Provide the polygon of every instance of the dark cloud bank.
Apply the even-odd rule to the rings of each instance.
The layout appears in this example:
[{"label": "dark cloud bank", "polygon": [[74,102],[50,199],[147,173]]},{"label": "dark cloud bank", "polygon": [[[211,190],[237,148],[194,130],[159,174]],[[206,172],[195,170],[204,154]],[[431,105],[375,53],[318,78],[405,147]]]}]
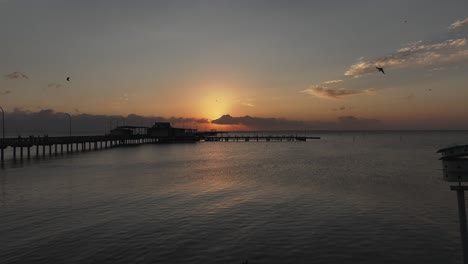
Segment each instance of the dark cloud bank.
[{"label": "dark cloud bank", "polygon": [[244,125],[257,130],[302,130],[306,129],[311,130],[356,130],[379,129],[384,129],[383,124],[380,120],[374,119],[359,118],[354,116],[342,116],[338,118],[336,122],[316,122],[312,121],[308,122],[302,121],[297,121],[275,118],[266,118],[246,116],[240,117],[233,117],[229,115],[224,115],[218,119],[211,121],[215,124],[226,125]]},{"label": "dark cloud bank", "polygon": [[[56,112],[51,109],[42,110],[35,112],[16,109],[14,111],[5,113],[5,120],[6,134],[9,136],[16,136],[21,134],[22,136],[33,135],[41,135],[45,134],[52,135],[68,135],[69,121],[67,114],[62,112]],[[210,122],[206,119],[185,118],[175,117],[166,118],[164,117],[146,117],[132,114],[125,117],[116,115],[96,115],[80,113],[72,114],[72,133],[77,135],[80,134],[107,134],[111,127],[118,125],[122,125],[125,119],[125,125],[144,126],[149,126],[156,122],[170,122],[174,124],[206,124]]]},{"label": "dark cloud bank", "polygon": [[[254,130],[302,130],[306,129],[311,130],[326,130],[381,129],[383,124],[379,120],[359,118],[352,116],[344,116],[340,117],[334,122],[311,122],[299,121],[277,118],[267,118],[247,116],[239,117],[234,117],[229,115],[225,115],[217,119],[210,122],[219,125],[242,125]],[[185,125],[185,127],[205,127],[210,124],[209,119],[204,119],[173,117],[168,118],[155,116],[148,117],[132,114],[125,117],[116,115],[98,115],[86,114],[75,111],[76,113],[72,115],[72,133],[77,135],[90,134],[101,134],[108,133],[109,129],[118,125],[122,125],[125,119],[125,125],[144,126],[150,126],[155,122],[169,122],[174,125],[179,126]],[[57,112],[51,109],[46,109],[35,112],[18,109],[13,110],[15,111],[5,113],[5,124],[7,136],[16,136],[41,135],[45,134],[52,135],[67,135],[69,120],[67,114],[62,112]]]},{"label": "dark cloud bank", "polygon": [[[247,116],[235,117],[230,115],[226,115],[214,120],[192,118],[172,117],[168,118],[155,116],[148,117],[132,114],[125,117],[116,115],[96,115],[80,113],[77,111],[72,116],[72,133],[76,135],[97,134],[103,134],[108,133],[110,128],[118,125],[122,125],[125,118],[125,125],[142,126],[150,126],[156,122],[169,122],[174,125],[180,127],[182,126],[196,128],[209,128],[209,123],[220,125],[236,125],[245,127],[250,130],[267,131],[278,130],[276,131],[299,130],[370,130],[403,129],[401,128],[396,128],[377,119],[363,118],[350,115],[339,116],[335,121],[326,122],[314,121],[298,121],[279,118],[270,118]],[[5,113],[5,124],[7,136],[16,136],[41,135],[46,134],[51,135],[68,135],[68,117],[66,113],[61,112],[57,112],[51,109],[42,110],[35,112],[16,109],[14,111]],[[440,129],[450,129],[449,124],[438,124],[434,123],[431,127],[440,127]],[[418,126],[411,126],[410,129],[414,129]],[[424,129],[431,129],[427,125]],[[226,130],[231,128],[226,126]]]}]

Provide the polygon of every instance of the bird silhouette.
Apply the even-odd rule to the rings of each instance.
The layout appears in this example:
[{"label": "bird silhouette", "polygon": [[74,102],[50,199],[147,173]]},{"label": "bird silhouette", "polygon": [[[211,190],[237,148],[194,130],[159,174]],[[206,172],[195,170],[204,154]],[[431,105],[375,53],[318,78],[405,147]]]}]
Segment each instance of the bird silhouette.
[{"label": "bird silhouette", "polygon": [[70,77],[67,77],[66,80],[69,81],[70,81]]},{"label": "bird silhouette", "polygon": [[384,69],[380,67],[376,67],[376,68],[378,71],[383,73],[384,74],[385,74]]}]

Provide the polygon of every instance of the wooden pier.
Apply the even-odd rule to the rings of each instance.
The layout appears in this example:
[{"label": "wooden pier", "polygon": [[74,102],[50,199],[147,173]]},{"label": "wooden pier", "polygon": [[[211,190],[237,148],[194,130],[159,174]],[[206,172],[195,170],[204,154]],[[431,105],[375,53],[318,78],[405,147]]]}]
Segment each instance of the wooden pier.
[{"label": "wooden pier", "polygon": [[180,138],[174,137],[156,137],[145,134],[135,134],[131,135],[113,135],[91,136],[74,136],[52,137],[45,136],[41,137],[34,137],[36,136],[0,139],[0,161],[3,162],[5,158],[5,149],[12,148],[12,152],[13,160],[29,158],[33,155],[37,157],[44,156],[62,155],[68,153],[74,153],[74,152],[95,150],[126,145],[153,144],[156,143],[192,142],[202,141],[213,142],[227,142],[232,141],[256,142],[263,141],[267,142],[274,141],[306,141],[310,139],[320,139],[320,137],[290,136],[223,136],[203,135],[193,136],[188,140],[184,137]]},{"label": "wooden pier", "polygon": [[320,137],[295,136],[209,136],[204,138],[205,141],[214,142],[222,141],[226,142],[233,141],[242,141],[246,142],[255,141],[255,142],[264,141],[268,142],[273,141],[306,141],[310,139],[320,139]]},{"label": "wooden pier", "polygon": [[0,159],[3,163],[5,157],[4,152],[6,148],[11,147],[13,152],[13,158],[15,161],[18,157],[22,160],[25,156],[30,159],[31,155],[31,149],[35,150],[36,157],[49,155],[49,156],[67,153],[71,153],[80,151],[95,150],[107,148],[124,145],[128,145],[152,143],[156,143],[160,139],[143,135],[127,135],[123,136],[117,135],[104,135],[102,136],[78,136],[56,137],[50,137],[46,136],[42,137],[24,137],[0,139]]}]

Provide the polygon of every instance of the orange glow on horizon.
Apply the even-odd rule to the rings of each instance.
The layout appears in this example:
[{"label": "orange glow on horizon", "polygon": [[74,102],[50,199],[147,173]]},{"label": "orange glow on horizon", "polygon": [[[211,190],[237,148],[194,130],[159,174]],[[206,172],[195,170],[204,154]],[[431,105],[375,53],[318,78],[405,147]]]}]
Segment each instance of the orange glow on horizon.
[{"label": "orange glow on horizon", "polygon": [[234,104],[233,88],[227,85],[211,84],[200,86],[199,91],[200,97],[199,102],[197,106],[197,112],[198,116],[212,120],[216,119],[222,116],[231,112]]}]

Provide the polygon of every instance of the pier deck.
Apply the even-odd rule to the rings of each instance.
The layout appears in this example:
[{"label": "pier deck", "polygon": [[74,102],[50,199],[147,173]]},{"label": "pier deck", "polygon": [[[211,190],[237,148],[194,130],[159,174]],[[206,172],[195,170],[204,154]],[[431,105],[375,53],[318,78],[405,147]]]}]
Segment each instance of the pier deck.
[{"label": "pier deck", "polygon": [[158,141],[158,138],[151,137],[141,134],[137,134],[135,135],[127,135],[123,136],[119,135],[85,136],[74,136],[52,137],[45,136],[41,137],[33,137],[35,136],[26,137],[8,138],[0,139],[0,160],[4,162],[4,150],[10,146],[13,150],[13,159],[16,160],[17,156],[17,149],[19,149],[19,155],[22,160],[24,155],[23,149],[26,149],[26,154],[29,159],[31,155],[31,148],[35,147],[36,156],[45,155],[61,154],[65,153],[71,153],[79,151],[93,150],[101,149],[111,147],[122,145],[137,144],[154,143]]},{"label": "pier deck", "polygon": [[[3,162],[5,157],[4,150],[8,148],[12,148],[13,159],[16,160],[18,156],[22,160],[26,155],[27,159],[31,157],[31,147],[35,152],[36,157],[49,155],[49,156],[67,153],[71,153],[80,151],[95,150],[124,145],[129,145],[159,143],[184,142],[170,137],[155,137],[144,134],[136,134],[132,135],[108,135],[86,136],[73,136],[51,137],[46,136],[40,137],[31,136],[27,137],[8,138],[0,139],[0,161]],[[246,142],[255,141],[279,141],[306,141],[310,139],[320,139],[320,137],[292,136],[216,136],[208,135],[200,136],[190,142],[198,141],[217,142],[242,141]]]}]

